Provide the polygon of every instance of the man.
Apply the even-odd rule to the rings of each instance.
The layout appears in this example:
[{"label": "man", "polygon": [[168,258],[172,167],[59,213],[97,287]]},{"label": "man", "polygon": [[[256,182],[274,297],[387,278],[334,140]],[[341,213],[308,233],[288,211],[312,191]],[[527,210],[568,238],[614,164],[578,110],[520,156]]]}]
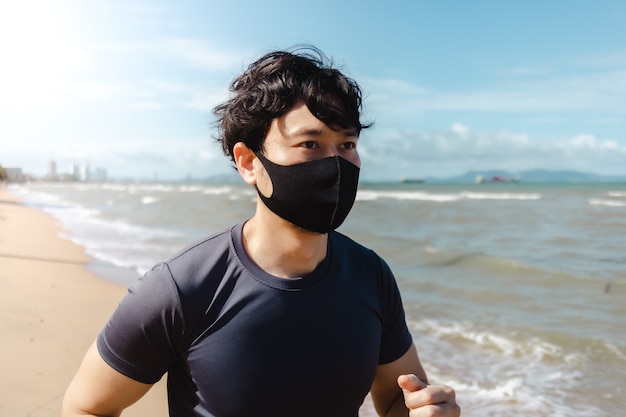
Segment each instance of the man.
[{"label": "man", "polygon": [[460,416],[453,389],[445,386],[430,386],[407,327],[396,282],[387,264],[379,256],[334,230],[342,223],[355,201],[360,163],[357,147],[360,130],[369,126],[360,123],[361,93],[357,84],[329,65],[322,53],[312,48],[290,52],[278,51],[262,56],[231,84],[232,98],[215,109],[220,142],[226,155],[230,156],[243,180],[256,188],[258,196],[255,214],[248,220],[190,246],[166,262],[157,265],[132,287],[86,356],[64,398],[64,416],[87,415],[116,416],[133,403],[167,372],[169,409],[172,416],[273,416],[355,417],[368,391],[380,416]]}]

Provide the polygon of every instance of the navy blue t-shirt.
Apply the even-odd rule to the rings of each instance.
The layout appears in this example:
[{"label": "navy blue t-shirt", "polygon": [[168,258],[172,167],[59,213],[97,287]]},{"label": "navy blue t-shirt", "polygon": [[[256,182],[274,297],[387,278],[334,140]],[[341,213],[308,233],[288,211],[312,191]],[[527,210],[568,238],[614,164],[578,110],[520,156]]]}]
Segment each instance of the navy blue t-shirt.
[{"label": "navy blue t-shirt", "polygon": [[407,351],[412,341],[406,322],[397,284],[387,264],[375,253],[337,232],[329,233],[328,255],[311,274],[296,278],[278,278],[263,271],[246,255],[242,240],[242,223],[232,228],[207,238],[185,249],[168,261],[157,265],[132,287],[98,337],[98,350],[105,361],[124,375],[144,383],[155,383],[167,372],[170,415],[176,417],[202,416],[351,417],[358,415],[358,410],[370,388],[378,365],[396,360]]}]

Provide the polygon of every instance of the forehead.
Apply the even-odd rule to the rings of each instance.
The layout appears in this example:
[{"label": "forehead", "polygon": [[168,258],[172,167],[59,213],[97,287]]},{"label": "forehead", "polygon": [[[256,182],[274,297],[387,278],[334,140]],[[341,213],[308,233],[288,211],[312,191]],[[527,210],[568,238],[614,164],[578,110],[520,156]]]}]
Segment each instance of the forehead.
[{"label": "forehead", "polygon": [[273,119],[268,134],[273,131],[278,132],[286,138],[296,138],[302,136],[317,136],[333,132],[345,136],[353,137],[358,135],[355,129],[340,129],[326,125],[323,121],[314,116],[304,102],[298,102],[288,111],[279,117]]},{"label": "forehead", "polygon": [[284,114],[272,121],[271,127],[278,129],[282,133],[288,136],[292,136],[300,134],[309,130],[321,130],[327,127],[323,122],[315,117],[303,102],[299,102]]}]

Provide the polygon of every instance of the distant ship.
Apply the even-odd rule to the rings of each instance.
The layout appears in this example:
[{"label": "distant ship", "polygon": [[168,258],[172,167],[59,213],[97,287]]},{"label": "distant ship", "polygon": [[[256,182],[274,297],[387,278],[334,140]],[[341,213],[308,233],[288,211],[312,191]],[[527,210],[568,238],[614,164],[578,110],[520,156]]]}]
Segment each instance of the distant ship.
[{"label": "distant ship", "polygon": [[425,181],[424,179],[418,178],[410,178],[404,177],[399,180],[403,183],[424,183]]},{"label": "distant ship", "polygon": [[477,175],[475,179],[475,183],[477,184],[488,183],[518,183],[520,180],[520,176],[516,176],[511,178],[502,176],[494,176],[490,178],[485,178],[481,175]]}]

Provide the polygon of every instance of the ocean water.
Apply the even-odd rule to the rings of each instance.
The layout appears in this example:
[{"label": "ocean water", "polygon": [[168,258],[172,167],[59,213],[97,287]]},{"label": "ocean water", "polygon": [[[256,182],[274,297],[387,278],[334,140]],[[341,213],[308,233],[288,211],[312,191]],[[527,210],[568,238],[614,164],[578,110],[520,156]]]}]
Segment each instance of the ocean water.
[{"label": "ocean water", "polygon": [[[446,185],[424,184],[361,184],[353,211],[339,230],[378,252],[388,261],[398,279],[413,337],[432,383],[453,385],[464,416],[624,416],[626,405],[626,184],[590,185],[538,185],[516,184]],[[206,235],[225,228],[253,214],[256,193],[246,185],[123,184],[58,184],[34,183],[12,187],[26,203],[50,213],[65,225],[67,237],[86,247],[95,260],[91,268],[104,277],[127,285],[157,262],[166,259],[181,248]],[[362,417],[375,415],[367,401],[362,408]]]}]

